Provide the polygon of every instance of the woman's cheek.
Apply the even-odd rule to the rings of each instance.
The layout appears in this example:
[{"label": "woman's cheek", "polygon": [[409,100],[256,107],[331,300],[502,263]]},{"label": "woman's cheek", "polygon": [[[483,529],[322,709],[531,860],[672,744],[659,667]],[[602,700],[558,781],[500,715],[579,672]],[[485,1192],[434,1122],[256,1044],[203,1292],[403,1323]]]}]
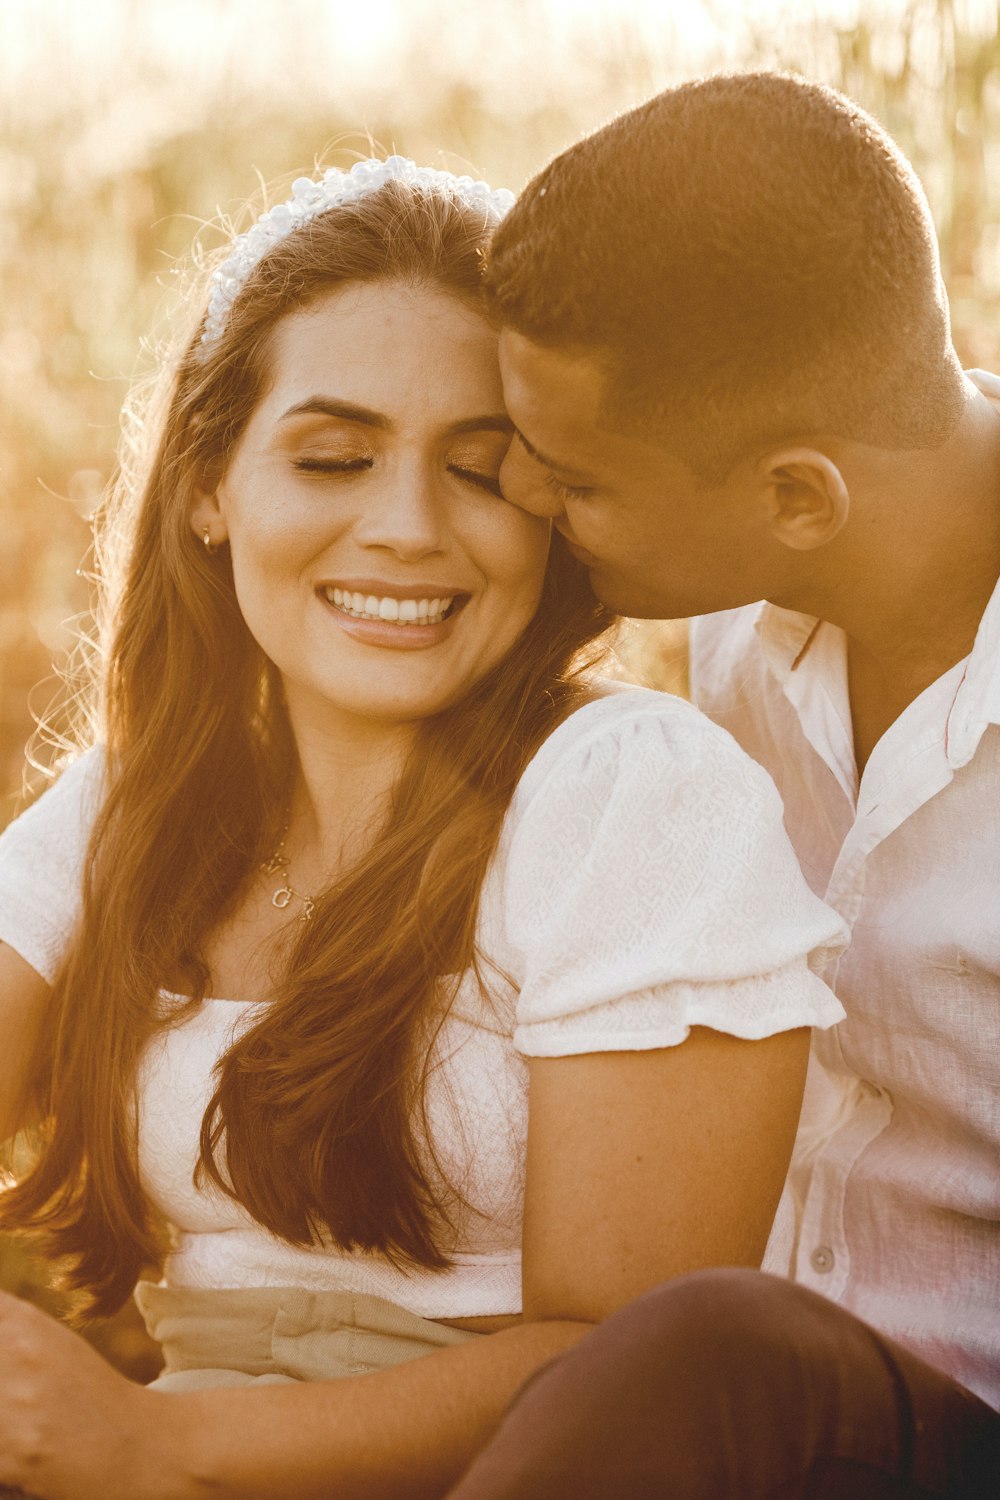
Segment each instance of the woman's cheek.
[{"label": "woman's cheek", "polygon": [[511,539],[506,556],[519,559],[515,575],[523,581],[533,580],[536,603],[541,593],[551,545],[552,523],[548,518],[536,517],[525,512],[515,511],[515,534]]}]

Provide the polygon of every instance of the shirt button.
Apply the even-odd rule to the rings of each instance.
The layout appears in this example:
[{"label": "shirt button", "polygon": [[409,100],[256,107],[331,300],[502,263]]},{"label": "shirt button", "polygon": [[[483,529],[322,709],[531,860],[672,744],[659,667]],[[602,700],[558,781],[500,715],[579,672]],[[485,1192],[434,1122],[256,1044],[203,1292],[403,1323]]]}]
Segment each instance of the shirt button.
[{"label": "shirt button", "polygon": [[813,1269],[818,1273],[824,1274],[830,1272],[833,1268],[835,1259],[832,1249],[827,1246],[817,1246],[811,1254],[810,1259]]}]

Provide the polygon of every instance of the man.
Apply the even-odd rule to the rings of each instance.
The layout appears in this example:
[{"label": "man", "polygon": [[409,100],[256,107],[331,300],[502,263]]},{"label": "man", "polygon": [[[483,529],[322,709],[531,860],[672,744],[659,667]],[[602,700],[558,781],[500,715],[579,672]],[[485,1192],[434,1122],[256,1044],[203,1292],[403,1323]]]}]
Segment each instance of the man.
[{"label": "man", "polygon": [[510,499],[553,518],[605,602],[629,616],[695,617],[692,670],[697,697],[773,775],[785,800],[788,828],[810,882],[852,925],[853,941],[833,980],[849,1018],[815,1046],[836,1110],[805,1163],[791,1280],[731,1269],[678,1279],[624,1310],[531,1382],[454,1497],[631,1497],[1000,1495],[1000,598],[1000,381],[964,377],[953,349],[930,212],[910,166],[874,120],[835,92],[782,75],[717,76],[668,91],[564,152],[531,183],[496,239],[487,286],[499,322],[505,391],[517,432],[501,480]]}]

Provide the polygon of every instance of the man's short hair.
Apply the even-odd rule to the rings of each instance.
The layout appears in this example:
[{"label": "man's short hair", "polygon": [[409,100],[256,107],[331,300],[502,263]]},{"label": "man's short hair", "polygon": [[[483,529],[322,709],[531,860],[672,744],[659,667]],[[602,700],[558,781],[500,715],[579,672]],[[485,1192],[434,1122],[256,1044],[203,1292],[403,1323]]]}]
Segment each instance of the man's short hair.
[{"label": "man's short hair", "polygon": [[881,126],[857,105],[828,87],[777,72],[713,76],[669,89],[564,151],[533,179],[496,235],[487,266],[487,299],[494,317],[539,344],[598,356],[608,368],[606,412],[615,423],[644,432],[703,474],[720,478],[753,448],[798,435],[835,434],[885,448],[932,448],[947,439],[962,407],[962,381],[953,349],[931,213],[912,167]]}]

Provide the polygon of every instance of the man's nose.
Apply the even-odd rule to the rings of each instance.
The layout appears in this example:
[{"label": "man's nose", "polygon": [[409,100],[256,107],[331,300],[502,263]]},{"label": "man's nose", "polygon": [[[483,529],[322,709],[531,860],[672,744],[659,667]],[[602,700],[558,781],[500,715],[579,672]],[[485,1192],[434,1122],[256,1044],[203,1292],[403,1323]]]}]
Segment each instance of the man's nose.
[{"label": "man's nose", "polygon": [[557,518],[563,514],[562,501],[544,481],[538,466],[519,452],[516,441],[508,451],[501,465],[499,473],[499,483],[505,498],[518,507],[536,516],[547,518]]}]

